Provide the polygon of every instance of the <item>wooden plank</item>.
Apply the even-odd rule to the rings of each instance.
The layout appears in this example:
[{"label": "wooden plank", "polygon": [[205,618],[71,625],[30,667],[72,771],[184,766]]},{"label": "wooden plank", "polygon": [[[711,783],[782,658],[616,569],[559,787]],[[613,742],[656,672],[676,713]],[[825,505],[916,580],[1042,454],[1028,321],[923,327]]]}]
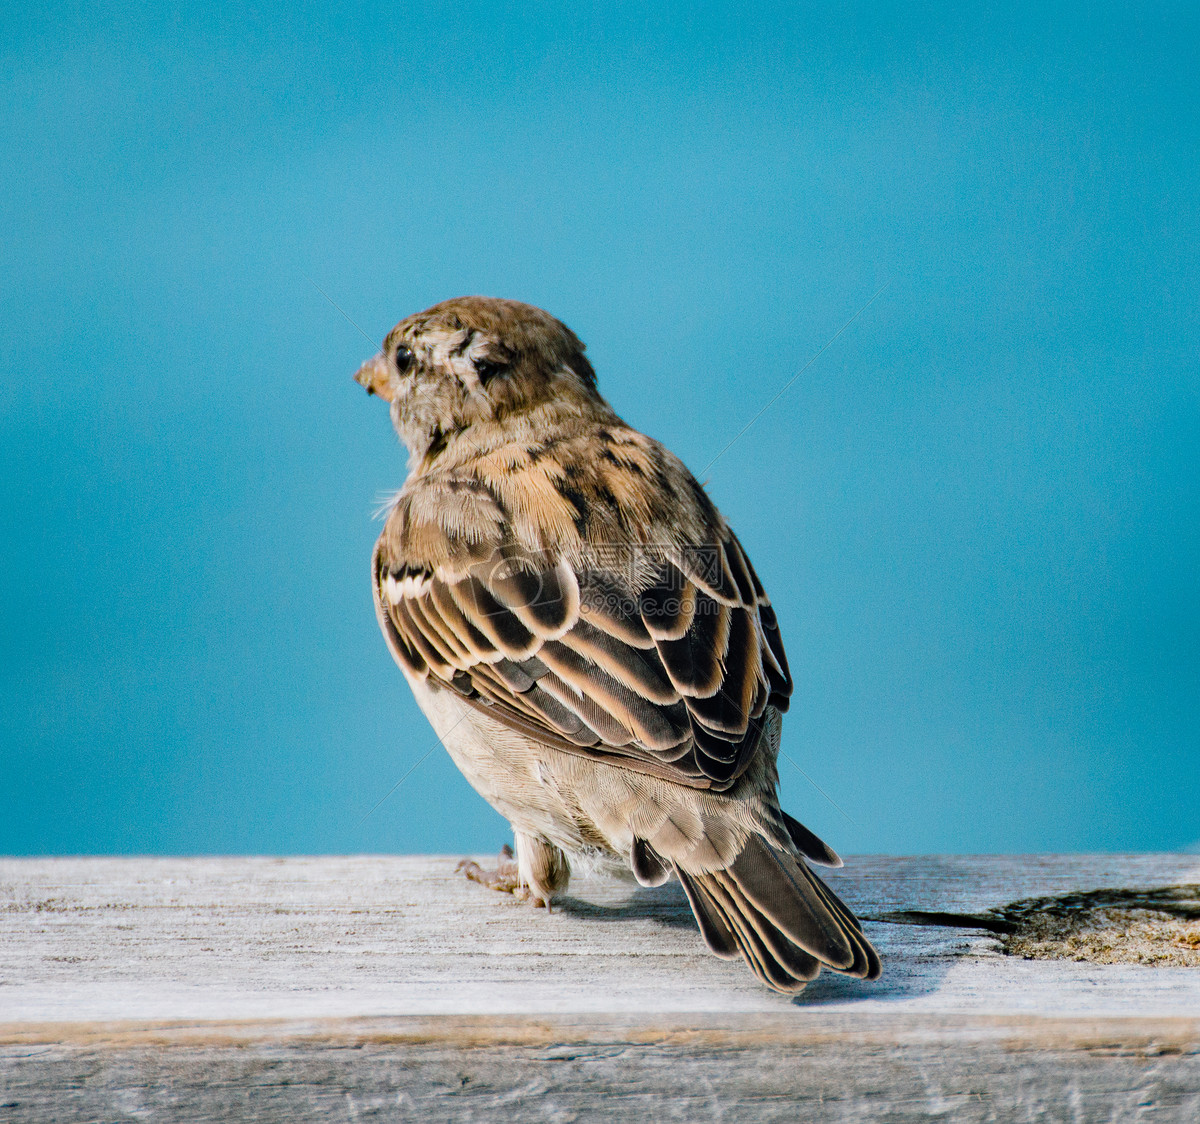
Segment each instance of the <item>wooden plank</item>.
[{"label": "wooden plank", "polygon": [[1091,1027],[1051,1020],[1032,1034],[1028,1018],[1017,1024],[949,1016],[933,1025],[928,1017],[817,1017],[805,1010],[792,1015],[735,1015],[725,1027],[613,1020],[457,1018],[343,1025],[210,1028],[178,1037],[160,1032],[79,1042],[49,1042],[1,1047],[4,1119],[16,1122],[148,1120],[624,1120],[841,1121],[1024,1121],[1028,1120],[1195,1121],[1200,1118],[1200,1040],[1194,1022],[1173,1032],[1160,1023],[1152,1031],[1135,1021],[1108,1020]]},{"label": "wooden plank", "polygon": [[[598,1119],[641,1110],[672,1118],[793,1119],[952,1119],[1099,1118],[1200,1119],[1200,969],[1022,960],[1003,956],[986,932],[865,922],[886,963],[883,979],[871,985],[826,973],[795,1001],[766,992],[743,967],[706,955],[677,885],[647,891],[621,883],[579,879],[552,915],[460,879],[453,858],[360,856],[336,858],[0,859],[0,1120],[163,1118],[355,1119],[367,1114],[473,1120],[511,1111],[524,1118]],[[1022,898],[1114,887],[1200,882],[1200,857],[1145,856],[857,857],[829,878],[858,913],[875,918],[899,909],[975,913]]]}]

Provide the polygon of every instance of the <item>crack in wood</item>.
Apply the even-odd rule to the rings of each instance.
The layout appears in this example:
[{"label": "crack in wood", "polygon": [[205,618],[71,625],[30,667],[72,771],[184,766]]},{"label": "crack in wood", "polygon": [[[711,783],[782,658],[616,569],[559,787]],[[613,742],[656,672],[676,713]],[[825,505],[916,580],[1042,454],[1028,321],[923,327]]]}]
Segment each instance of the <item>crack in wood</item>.
[{"label": "crack in wood", "polygon": [[1066,959],[1107,963],[1136,963],[1166,966],[1200,966],[1200,883],[1150,888],[1108,888],[1020,900],[979,913],[910,910],[889,912],[863,920],[900,924],[983,930],[998,935],[1002,952],[1028,959]]}]

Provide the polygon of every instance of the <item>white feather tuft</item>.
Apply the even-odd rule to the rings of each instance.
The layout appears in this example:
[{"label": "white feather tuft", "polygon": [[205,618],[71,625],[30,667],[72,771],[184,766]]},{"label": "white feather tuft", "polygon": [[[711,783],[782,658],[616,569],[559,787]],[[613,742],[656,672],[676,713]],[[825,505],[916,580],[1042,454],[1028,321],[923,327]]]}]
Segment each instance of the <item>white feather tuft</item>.
[{"label": "white feather tuft", "polygon": [[390,514],[398,502],[403,488],[393,491],[376,493],[375,504],[372,515],[375,520],[385,520]]}]

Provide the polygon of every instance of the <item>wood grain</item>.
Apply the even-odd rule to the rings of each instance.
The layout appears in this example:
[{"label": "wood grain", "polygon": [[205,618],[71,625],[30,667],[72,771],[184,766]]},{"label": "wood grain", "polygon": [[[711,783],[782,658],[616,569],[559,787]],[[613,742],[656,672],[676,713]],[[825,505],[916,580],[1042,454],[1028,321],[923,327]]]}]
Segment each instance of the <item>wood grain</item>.
[{"label": "wood grain", "polygon": [[[886,968],[874,985],[825,974],[794,1002],[761,989],[743,966],[706,955],[677,884],[646,891],[626,884],[581,880],[551,915],[459,878],[453,856],[328,858],[0,859],[0,1121],[152,1119],[604,1119],[641,1111],[665,1118],[849,1120],[1200,1119],[1200,970],[1024,960],[1002,956],[994,934],[866,921]],[[838,892],[866,918],[902,910],[975,913],[1025,898],[1111,887],[1148,887],[1200,881],[1197,856],[860,857],[830,875]]]}]

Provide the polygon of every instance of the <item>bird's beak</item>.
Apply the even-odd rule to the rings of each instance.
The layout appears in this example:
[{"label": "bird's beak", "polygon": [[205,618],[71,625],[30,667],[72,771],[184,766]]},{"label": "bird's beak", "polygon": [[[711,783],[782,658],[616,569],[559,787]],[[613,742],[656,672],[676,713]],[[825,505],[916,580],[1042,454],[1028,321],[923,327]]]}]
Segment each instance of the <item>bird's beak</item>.
[{"label": "bird's beak", "polygon": [[362,365],[354,375],[354,379],[367,390],[368,394],[376,394],[390,403],[392,396],[391,378],[387,365],[386,357],[381,353]]}]

